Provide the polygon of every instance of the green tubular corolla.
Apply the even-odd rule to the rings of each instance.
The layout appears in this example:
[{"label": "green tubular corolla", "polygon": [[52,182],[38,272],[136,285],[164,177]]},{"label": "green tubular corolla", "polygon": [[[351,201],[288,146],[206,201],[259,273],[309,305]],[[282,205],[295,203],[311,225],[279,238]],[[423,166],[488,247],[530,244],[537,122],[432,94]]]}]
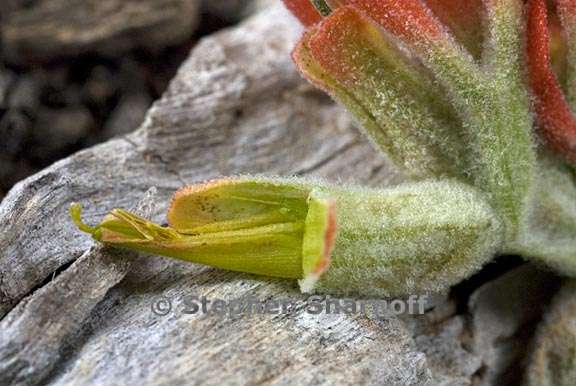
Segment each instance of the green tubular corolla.
[{"label": "green tubular corolla", "polygon": [[497,252],[501,242],[500,224],[481,194],[472,188],[454,181],[418,183],[397,188],[380,190],[352,187],[338,187],[319,181],[241,177],[224,179],[186,188],[176,193],[168,214],[169,227],[162,227],[122,210],[112,210],[97,227],[89,227],[81,222],[79,206],[72,206],[72,216],[82,231],[92,234],[99,241],[120,247],[148,252],[225,269],[269,276],[298,279],[303,292],[352,293],[366,295],[392,295],[441,290],[465,278],[477,270]]}]

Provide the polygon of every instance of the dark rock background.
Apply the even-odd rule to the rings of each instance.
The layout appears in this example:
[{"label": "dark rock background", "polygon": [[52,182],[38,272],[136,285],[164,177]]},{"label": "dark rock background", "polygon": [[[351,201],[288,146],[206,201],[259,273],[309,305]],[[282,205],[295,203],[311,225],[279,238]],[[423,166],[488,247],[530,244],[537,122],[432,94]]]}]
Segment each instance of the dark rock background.
[{"label": "dark rock background", "polygon": [[[99,1],[56,0],[28,1],[9,0],[0,2],[0,201],[15,183],[53,163],[81,149],[134,130],[138,127],[151,103],[161,95],[199,38],[236,23],[242,16],[248,2],[235,1],[155,0],[117,2],[113,0]],[[149,15],[153,9],[165,9],[159,16]]]}]

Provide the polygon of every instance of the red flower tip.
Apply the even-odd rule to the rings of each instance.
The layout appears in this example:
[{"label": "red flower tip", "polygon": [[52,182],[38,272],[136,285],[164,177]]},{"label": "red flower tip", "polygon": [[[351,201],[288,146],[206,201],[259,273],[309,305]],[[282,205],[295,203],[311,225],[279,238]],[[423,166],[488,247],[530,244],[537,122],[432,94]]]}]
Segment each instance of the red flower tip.
[{"label": "red flower tip", "polygon": [[283,0],[286,7],[290,10],[292,14],[296,16],[304,26],[308,27],[322,20],[322,16],[320,14],[313,5],[310,0]]},{"label": "red flower tip", "polygon": [[434,16],[428,7],[420,0],[404,0],[400,3],[396,0],[382,0],[378,1],[366,0],[347,0],[346,3],[354,6],[368,15],[384,28],[395,35],[412,42],[420,41],[422,38],[433,39],[440,38],[443,34],[443,27],[439,21]]},{"label": "red flower tip", "polygon": [[[535,106],[538,126],[541,134],[553,149],[561,154],[572,163],[576,163],[576,118],[568,105],[552,67],[550,49],[550,33],[548,25],[548,14],[546,0],[528,0],[527,54],[527,60],[530,85],[535,98]],[[570,3],[572,11],[576,10],[576,1],[569,1],[565,0],[561,3]]]},{"label": "red flower tip", "polygon": [[361,45],[365,38],[363,32],[364,26],[368,22],[351,7],[342,7],[333,12],[330,16],[323,21],[308,42],[311,51],[314,57],[324,69],[333,76],[342,81],[347,80],[353,80],[358,70],[353,63],[354,53],[357,49],[356,45]]}]

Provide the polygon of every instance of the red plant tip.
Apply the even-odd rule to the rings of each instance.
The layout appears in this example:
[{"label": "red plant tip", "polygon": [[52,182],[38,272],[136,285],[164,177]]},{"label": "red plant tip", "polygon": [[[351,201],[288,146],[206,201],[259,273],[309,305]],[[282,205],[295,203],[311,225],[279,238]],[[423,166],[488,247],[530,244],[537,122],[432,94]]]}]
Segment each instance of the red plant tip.
[{"label": "red plant tip", "polygon": [[358,47],[366,38],[365,24],[369,21],[364,19],[354,8],[347,6],[338,9],[322,22],[309,41],[309,47],[314,57],[320,64],[325,69],[333,76],[342,81],[359,81],[354,77],[358,76],[359,71],[358,66],[353,63],[361,62],[364,66],[365,59],[356,57]]},{"label": "red plant tip", "polygon": [[313,5],[310,0],[282,0],[287,8],[293,15],[297,17],[302,24],[307,27],[313,25],[322,20],[322,17],[315,7]]},{"label": "red plant tip", "polygon": [[391,33],[410,42],[417,42],[423,39],[437,39],[442,37],[444,32],[444,28],[428,7],[420,0],[403,0],[401,3],[397,0],[382,0],[378,1],[366,0],[347,0],[346,3],[352,5],[363,12]]},{"label": "red plant tip", "polygon": [[[548,142],[549,146],[559,153],[572,163],[576,163],[576,118],[570,109],[552,67],[550,48],[550,33],[548,25],[547,5],[545,0],[528,0],[527,53],[527,60],[530,86],[534,96],[538,127],[541,135]],[[573,0],[571,10],[575,9]]]}]

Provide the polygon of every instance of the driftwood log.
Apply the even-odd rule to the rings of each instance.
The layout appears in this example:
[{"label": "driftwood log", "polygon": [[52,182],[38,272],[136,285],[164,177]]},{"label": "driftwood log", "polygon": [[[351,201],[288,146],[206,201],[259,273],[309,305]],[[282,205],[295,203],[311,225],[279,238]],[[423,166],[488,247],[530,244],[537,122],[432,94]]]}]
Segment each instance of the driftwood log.
[{"label": "driftwood log", "polygon": [[162,317],[150,310],[160,300],[175,300],[188,294],[228,300],[245,298],[306,300],[293,282],[232,273],[152,256],[138,256],[96,246],[89,237],[77,231],[66,213],[71,202],[84,203],[87,222],[95,222],[113,207],[139,207],[144,214],[162,223],[169,197],[178,187],[222,175],[245,173],[315,175],[334,180],[376,185],[394,184],[403,180],[357,131],[345,112],[299,78],[288,54],[302,30],[279,4],[274,4],[236,27],[202,40],[182,66],[165,95],[154,104],[138,131],[73,155],[15,186],[0,205],[0,384],[107,384],[290,385],[294,384],[465,385],[501,385],[501,379],[517,380],[527,338],[554,286],[555,278],[524,265],[498,278],[490,277],[459,292],[459,296],[433,295],[425,315],[375,318],[341,315],[310,315],[300,308],[289,314],[230,317],[182,314],[176,309]]}]

